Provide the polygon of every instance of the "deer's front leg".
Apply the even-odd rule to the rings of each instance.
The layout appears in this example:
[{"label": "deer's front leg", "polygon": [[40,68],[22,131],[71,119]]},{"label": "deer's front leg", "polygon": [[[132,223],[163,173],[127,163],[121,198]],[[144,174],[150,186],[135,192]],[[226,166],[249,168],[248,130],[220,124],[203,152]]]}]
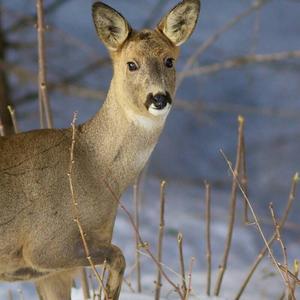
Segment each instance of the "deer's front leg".
[{"label": "deer's front leg", "polygon": [[[81,240],[80,240],[70,248],[70,244],[65,248],[61,247],[54,252],[48,253],[44,246],[40,253],[36,248],[31,254],[30,261],[35,269],[47,271],[55,273],[60,272],[64,270],[75,269],[79,267],[86,267],[90,266],[89,262],[86,256]],[[88,243],[91,258],[95,265],[102,265],[106,260],[110,273],[107,285],[107,292],[110,300],[118,300],[120,292],[126,264],[125,259],[121,250],[117,246],[109,244],[105,244],[94,242]]]}]

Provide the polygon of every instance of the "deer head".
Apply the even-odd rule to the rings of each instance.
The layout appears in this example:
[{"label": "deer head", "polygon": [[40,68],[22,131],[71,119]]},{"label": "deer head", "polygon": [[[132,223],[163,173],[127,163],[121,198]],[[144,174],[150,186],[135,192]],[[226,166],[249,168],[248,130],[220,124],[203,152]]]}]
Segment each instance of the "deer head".
[{"label": "deer head", "polygon": [[127,21],[122,15],[112,8],[101,2],[96,2],[93,6],[93,18],[98,35],[108,49],[113,60],[114,74],[112,82],[114,86],[115,95],[123,109],[131,116],[136,117],[142,117],[155,121],[164,120],[171,108],[175,91],[176,79],[176,73],[175,66],[179,53],[179,46],[185,42],[191,35],[196,25],[199,16],[200,4],[200,0],[184,0],[172,9],[160,22],[154,30],[134,31]]}]

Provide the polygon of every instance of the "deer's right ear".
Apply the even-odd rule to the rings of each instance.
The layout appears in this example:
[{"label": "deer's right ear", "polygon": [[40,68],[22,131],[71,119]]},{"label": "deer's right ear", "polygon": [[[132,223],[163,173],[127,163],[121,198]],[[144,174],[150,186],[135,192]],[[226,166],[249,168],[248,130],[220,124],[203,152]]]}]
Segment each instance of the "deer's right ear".
[{"label": "deer's right ear", "polygon": [[123,16],[118,12],[109,6],[101,2],[97,2],[93,4],[92,10],[93,18],[95,24],[96,30],[100,39],[101,39],[108,49],[112,51],[116,51],[125,41],[128,37],[131,31],[131,27]]}]

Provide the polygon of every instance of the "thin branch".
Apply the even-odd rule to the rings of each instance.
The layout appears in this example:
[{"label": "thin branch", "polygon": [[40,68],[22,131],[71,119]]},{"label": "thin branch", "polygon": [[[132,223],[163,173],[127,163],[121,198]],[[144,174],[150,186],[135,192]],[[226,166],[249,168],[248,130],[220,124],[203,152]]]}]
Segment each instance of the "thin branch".
[{"label": "thin branch", "polygon": [[186,282],[185,271],[184,257],[183,252],[183,235],[180,233],[179,232],[177,239],[178,244],[179,254],[180,270],[182,278],[182,287],[183,295],[185,295],[186,296],[188,292],[187,290],[188,290]]},{"label": "thin branch", "polygon": [[[241,144],[242,142],[241,149],[241,161],[240,178],[243,188],[243,189],[248,198],[249,197],[248,192],[248,183],[247,170],[246,151],[245,140],[244,135],[244,131],[242,135],[242,139]],[[250,222],[248,214],[248,207],[246,199],[244,199],[244,222],[246,225],[253,224],[253,222]]]},{"label": "thin branch", "polygon": [[235,68],[239,68],[246,65],[253,64],[271,63],[278,62],[284,60],[291,59],[300,58],[300,50],[294,51],[280,52],[268,54],[258,54],[248,55],[237,57],[223,61],[224,62],[210,64],[193,68],[179,73],[183,78],[201,75],[206,75],[215,73],[224,70]]},{"label": "thin branch", "polygon": [[[295,277],[291,280],[293,280],[292,289],[292,293],[295,294],[296,286],[298,281],[298,284],[300,284],[300,280],[298,279],[299,271],[299,262],[300,261],[296,260],[294,262],[294,275]],[[287,299],[290,300],[292,299]]]},{"label": "thin branch", "polygon": [[[6,33],[9,34],[23,28],[34,24],[37,18],[37,14],[35,14],[31,16],[25,16],[20,18],[13,24],[8,28],[6,29]],[[62,5],[71,0],[54,0],[53,2],[46,7],[44,11],[46,16],[56,11]]]},{"label": "thin branch", "polygon": [[[141,274],[141,263],[139,249],[139,240],[135,232],[136,253],[136,258],[135,256],[136,261],[135,265],[136,267],[136,271],[137,289],[138,293],[142,293]],[[140,206],[139,187],[139,179],[137,179],[133,187],[133,191],[135,218],[135,223],[139,231],[140,225],[139,216]]]},{"label": "thin branch", "polygon": [[158,239],[157,262],[158,260],[160,267],[158,267],[157,271],[157,275],[155,293],[155,300],[159,300],[161,291],[162,281],[161,264],[162,260],[163,244],[164,231],[165,225],[165,216],[164,218],[165,212],[165,192],[166,182],[162,180],[160,187],[160,221],[158,237]]},{"label": "thin branch", "polygon": [[195,262],[195,258],[193,256],[190,263],[190,264],[188,276],[188,287],[186,295],[185,300],[189,300],[192,289],[192,277],[193,267]]},{"label": "thin branch", "polygon": [[88,274],[89,284],[91,288],[92,294],[92,299],[95,300],[96,296],[95,288],[93,278],[94,277],[93,272],[92,270],[89,270]]},{"label": "thin branch", "polygon": [[152,26],[158,14],[159,13],[163,10],[164,6],[168,3],[169,0],[158,0],[156,4],[152,10],[149,14],[148,18],[145,21],[142,26],[143,28],[147,28]]},{"label": "thin branch", "polygon": [[207,283],[206,292],[209,297],[211,293],[211,280],[212,264],[212,260],[211,239],[211,185],[207,182],[205,182],[205,205],[206,209],[205,210],[206,230],[206,248],[207,268]]},{"label": "thin branch", "polygon": [[[300,180],[299,174],[297,173],[293,176],[290,191],[286,207],[284,211],[284,213],[279,224],[279,229],[281,230],[284,226],[287,220],[293,204],[296,197],[296,191],[297,185]],[[256,270],[258,266],[264,257],[268,250],[267,246],[264,246],[258,255],[250,269],[243,283],[234,299],[235,300],[239,300]],[[274,232],[272,236],[268,241],[268,245],[270,248],[276,239],[276,232]]]},{"label": "thin branch", "polygon": [[290,299],[295,300],[295,296],[292,291],[292,287],[288,273],[289,268],[288,265],[288,259],[286,246],[285,246],[281,236],[279,225],[276,218],[274,210],[273,203],[269,203],[269,208],[273,222],[276,234],[276,239],[278,242],[281,248],[283,256],[284,266],[284,267],[286,271],[284,272],[285,276],[286,293]]},{"label": "thin branch", "polygon": [[[214,292],[215,296],[219,296],[222,284],[224,274],[227,268],[227,264],[230,251],[231,247],[233,232],[235,222],[236,214],[236,207],[237,197],[238,185],[237,181],[233,178],[231,191],[231,195],[228,224],[227,235],[225,247],[222,261],[219,267],[219,271],[216,283]],[[239,172],[241,168],[242,154],[242,145],[244,126],[244,117],[239,116],[238,121],[239,123],[238,134],[237,152],[236,157],[236,163],[234,171],[234,175],[238,177],[239,176]]]},{"label": "thin branch", "polygon": [[84,233],[79,217],[80,216],[77,199],[76,198],[73,183],[73,166],[75,163],[74,156],[74,152],[76,140],[76,127],[77,113],[74,113],[73,119],[71,124],[72,130],[72,139],[70,153],[70,159],[68,175],[72,203],[73,211],[73,218],[78,228],[81,238],[83,245],[84,251],[87,259],[99,284],[103,288],[105,295],[105,296],[108,300],[108,295],[100,275],[99,274],[96,268],[90,253],[87,242],[85,233]]},{"label": "thin branch", "polygon": [[182,82],[187,76],[185,75],[185,71],[186,71],[192,67],[198,58],[199,57],[207,50],[226,32],[235,26],[242,20],[246,17],[250,15],[254,12],[260,9],[265,5],[271,1],[272,0],[263,0],[257,1],[255,0],[251,6],[241,13],[233,18],[222,27],[218,30],[201,45],[193,54],[187,61],[182,70],[184,71],[179,74],[177,85],[177,89],[181,84]]},{"label": "thin branch", "polygon": [[[14,133],[13,124],[11,118],[7,109],[7,106],[12,104],[11,97],[11,89],[7,74],[7,70],[1,68],[0,73],[0,117],[2,121],[2,125],[3,135],[10,135]],[[6,62],[7,62],[7,37],[3,29],[3,7],[0,3],[0,60]]]},{"label": "thin branch", "polygon": [[48,94],[47,80],[46,71],[46,65],[45,42],[45,38],[44,34],[45,30],[44,14],[43,7],[43,0],[37,0],[36,4],[37,10],[37,21],[38,43],[38,54],[39,70],[38,74],[39,88],[39,97],[40,119],[41,127],[44,128],[46,122],[48,129],[53,127],[52,115],[49,103]]},{"label": "thin branch", "polygon": [[90,293],[88,280],[87,275],[86,269],[84,268],[82,268],[81,271],[81,279],[83,294],[84,300],[86,300],[90,299]]},{"label": "thin branch", "polygon": [[0,136],[4,136],[5,135],[4,130],[3,124],[1,118],[0,119]]},{"label": "thin branch", "polygon": [[123,278],[123,282],[127,285],[131,292],[132,293],[136,293],[135,289],[133,288],[131,282],[125,278]]},{"label": "thin branch", "polygon": [[15,113],[15,109],[11,106],[9,105],[7,108],[10,114],[13,124],[14,132],[15,134],[19,133],[19,131],[18,127]]},{"label": "thin branch", "polygon": [[[105,259],[103,264],[101,276],[101,281],[104,283],[106,271],[107,271],[107,260]],[[99,290],[98,294],[99,296],[99,300],[101,300],[102,299],[102,295],[104,294],[104,297],[105,297],[105,293],[103,293],[103,289],[103,285],[99,285]],[[105,298],[104,299],[105,300],[106,300]]]}]

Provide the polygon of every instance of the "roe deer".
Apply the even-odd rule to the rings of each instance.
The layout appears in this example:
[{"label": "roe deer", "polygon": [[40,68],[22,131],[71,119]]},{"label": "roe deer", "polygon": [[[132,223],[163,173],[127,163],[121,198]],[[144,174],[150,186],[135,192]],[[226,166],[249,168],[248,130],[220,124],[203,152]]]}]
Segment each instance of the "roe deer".
[{"label": "roe deer", "polygon": [[[108,183],[118,198],[140,173],[156,145],[173,102],[175,87],[175,62],[179,53],[179,46],[189,38],[196,25],[200,9],[200,0],[183,0],[164,17],[155,30],[134,31],[122,15],[103,3],[97,2],[93,5],[92,14],[98,35],[108,49],[112,59],[114,72],[107,98],[99,112],[89,121],[76,127],[76,143],[74,152],[73,183],[79,210],[81,224],[85,232],[92,259],[98,266],[106,260],[110,270],[108,282],[108,294],[110,299],[118,300],[125,266],[125,259],[120,249],[111,243],[118,203],[104,182]],[[35,282],[43,300],[70,300],[72,278],[79,267],[89,266],[77,226],[73,220],[71,194],[67,176],[70,160],[70,149],[73,130],[69,129],[38,130],[0,138],[0,280],[6,281],[31,280]]]}]

